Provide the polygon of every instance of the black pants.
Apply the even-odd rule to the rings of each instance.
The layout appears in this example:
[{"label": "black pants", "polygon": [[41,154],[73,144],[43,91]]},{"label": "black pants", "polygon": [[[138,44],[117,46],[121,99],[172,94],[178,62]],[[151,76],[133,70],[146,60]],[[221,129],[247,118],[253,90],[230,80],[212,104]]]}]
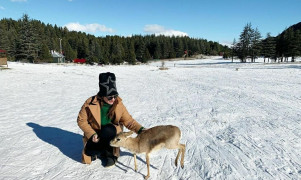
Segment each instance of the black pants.
[{"label": "black pants", "polygon": [[116,129],[114,125],[112,124],[107,124],[109,125],[101,126],[101,131],[96,131],[97,135],[98,135],[99,141],[96,143],[95,144],[92,140],[93,136],[89,139],[86,145],[86,148],[85,153],[89,156],[93,156],[97,155],[104,156],[113,156],[113,149],[109,144],[112,139],[116,136]]}]

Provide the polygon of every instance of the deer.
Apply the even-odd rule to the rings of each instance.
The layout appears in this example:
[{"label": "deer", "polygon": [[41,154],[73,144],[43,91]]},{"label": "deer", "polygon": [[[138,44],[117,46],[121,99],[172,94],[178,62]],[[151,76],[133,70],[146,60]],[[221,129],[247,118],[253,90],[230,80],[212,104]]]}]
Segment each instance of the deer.
[{"label": "deer", "polygon": [[150,169],[149,171],[150,164],[149,157],[150,153],[157,151],[163,148],[170,149],[177,149],[179,150],[176,157],[175,162],[175,166],[177,166],[179,157],[181,154],[181,168],[184,168],[184,156],[186,147],[185,144],[180,144],[181,132],[179,128],[175,126],[171,125],[163,125],[159,126],[155,126],[146,130],[144,130],[139,134],[135,137],[129,137],[135,132],[131,131],[127,132],[122,132],[116,135],[114,139],[109,142],[112,147],[122,147],[128,150],[133,153],[135,166],[135,170],[137,173],[137,165],[136,154],[145,153],[146,157],[147,169],[147,174],[144,179],[148,179],[150,176]]}]

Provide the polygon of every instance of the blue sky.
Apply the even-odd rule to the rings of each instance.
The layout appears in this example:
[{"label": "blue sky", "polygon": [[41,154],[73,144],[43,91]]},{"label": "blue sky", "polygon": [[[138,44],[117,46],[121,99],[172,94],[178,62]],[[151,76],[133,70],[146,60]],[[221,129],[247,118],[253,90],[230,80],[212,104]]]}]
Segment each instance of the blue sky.
[{"label": "blue sky", "polygon": [[258,28],[264,38],[269,31],[274,36],[278,35],[286,28],[301,21],[301,0],[197,0],[0,0],[0,19],[5,18],[10,18],[17,20],[21,18],[24,13],[28,14],[30,18],[61,27],[65,26],[70,30],[84,31],[97,36],[113,35],[128,36],[135,34],[143,35],[150,34],[179,35],[187,35],[193,38],[201,38],[222,43],[232,43],[234,38],[238,39],[243,28],[247,23],[251,23],[254,28]]}]

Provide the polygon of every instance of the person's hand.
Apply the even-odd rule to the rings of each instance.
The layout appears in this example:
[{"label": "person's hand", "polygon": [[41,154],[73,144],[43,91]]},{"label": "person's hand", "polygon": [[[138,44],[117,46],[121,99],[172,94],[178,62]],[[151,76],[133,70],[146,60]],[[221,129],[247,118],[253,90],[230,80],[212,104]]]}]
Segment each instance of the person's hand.
[{"label": "person's hand", "polygon": [[92,140],[95,144],[96,143],[100,140],[99,139],[97,134],[94,134],[92,138]]}]

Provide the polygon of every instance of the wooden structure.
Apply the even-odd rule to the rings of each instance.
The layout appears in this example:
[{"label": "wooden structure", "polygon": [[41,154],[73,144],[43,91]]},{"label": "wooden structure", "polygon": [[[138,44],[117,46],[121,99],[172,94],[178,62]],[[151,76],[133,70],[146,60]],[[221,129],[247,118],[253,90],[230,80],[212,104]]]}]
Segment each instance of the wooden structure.
[{"label": "wooden structure", "polygon": [[8,67],[7,58],[7,54],[5,50],[0,49],[0,66],[5,65]]}]

